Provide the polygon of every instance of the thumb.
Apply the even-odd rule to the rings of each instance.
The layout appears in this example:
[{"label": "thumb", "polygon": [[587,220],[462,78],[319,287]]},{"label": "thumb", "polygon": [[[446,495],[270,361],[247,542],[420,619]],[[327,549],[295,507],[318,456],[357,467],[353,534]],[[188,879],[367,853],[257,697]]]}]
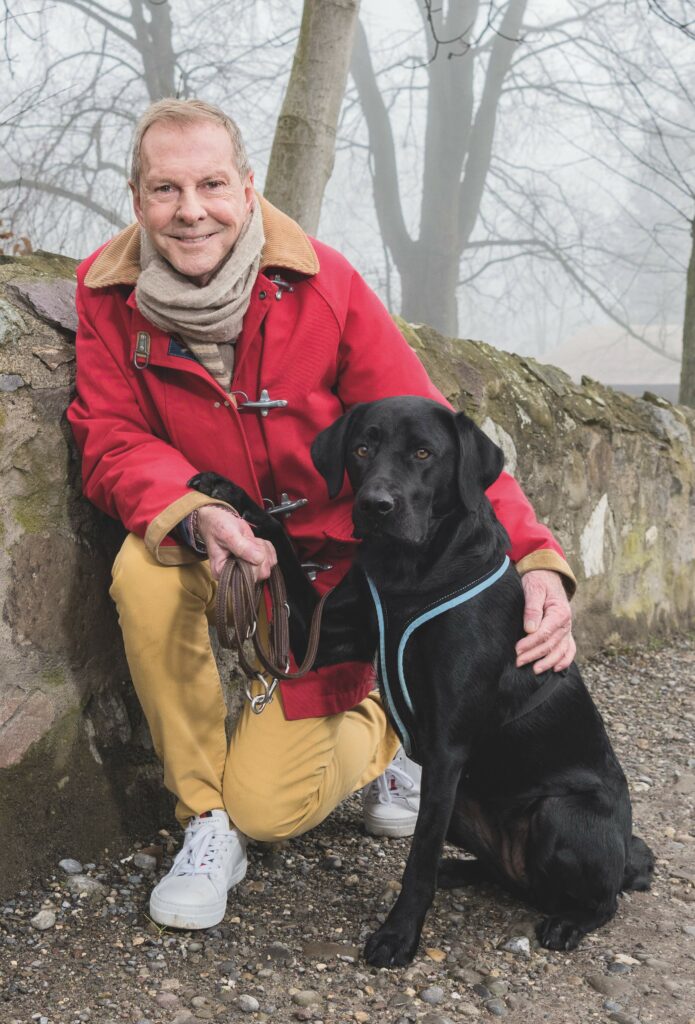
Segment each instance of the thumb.
[{"label": "thumb", "polygon": [[240,537],[235,546],[235,555],[243,560],[253,564],[259,564],[263,561],[265,553],[262,543],[256,537]]}]

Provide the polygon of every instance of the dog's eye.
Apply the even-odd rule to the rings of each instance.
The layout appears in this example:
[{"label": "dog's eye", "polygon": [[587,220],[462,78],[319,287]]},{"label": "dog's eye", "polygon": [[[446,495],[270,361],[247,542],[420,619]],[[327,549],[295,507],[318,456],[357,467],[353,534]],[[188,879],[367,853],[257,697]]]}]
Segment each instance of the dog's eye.
[{"label": "dog's eye", "polygon": [[357,446],[354,452],[359,458],[365,458],[368,454],[368,447],[363,444]]},{"label": "dog's eye", "polygon": [[415,454],[417,459],[422,460],[428,459],[432,453],[428,449],[420,447],[416,450]]}]

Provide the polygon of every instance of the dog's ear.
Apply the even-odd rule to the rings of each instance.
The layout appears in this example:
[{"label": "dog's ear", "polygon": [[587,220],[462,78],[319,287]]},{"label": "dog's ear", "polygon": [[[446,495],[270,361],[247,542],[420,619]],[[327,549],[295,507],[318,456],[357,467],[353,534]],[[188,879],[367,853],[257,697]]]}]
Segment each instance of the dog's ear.
[{"label": "dog's ear", "polygon": [[504,463],[504,454],[471,419],[462,413],[457,413],[454,418],[455,425],[459,441],[459,454],[458,481],[460,497],[465,508],[469,511],[473,511],[479,503],[483,493],[498,477],[502,471]]},{"label": "dog's ear", "polygon": [[342,488],[345,472],[346,449],[349,431],[352,425],[356,414],[363,403],[354,406],[330,426],[317,435],[311,447],[311,456],[316,468],[326,481],[328,489],[329,498],[334,499]]}]

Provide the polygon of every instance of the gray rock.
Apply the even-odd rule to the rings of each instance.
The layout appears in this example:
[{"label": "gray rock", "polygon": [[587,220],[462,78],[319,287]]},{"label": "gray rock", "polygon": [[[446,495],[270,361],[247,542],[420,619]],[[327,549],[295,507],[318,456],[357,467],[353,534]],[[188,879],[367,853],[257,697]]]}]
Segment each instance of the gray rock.
[{"label": "gray rock", "polygon": [[203,944],[198,941],[191,941],[188,945],[188,951],[192,953],[199,952],[203,949]]},{"label": "gray rock", "polygon": [[502,1000],[498,999],[493,999],[485,1002],[484,1005],[485,1009],[492,1015],[497,1017],[501,1017],[507,1014],[507,1008]]},{"label": "gray rock", "polygon": [[609,1011],[620,1012],[622,1009],[622,1004],[610,999],[606,999],[603,1003],[603,1008]]},{"label": "gray rock", "polygon": [[685,934],[691,937],[695,937],[695,925],[682,925],[682,929]]},{"label": "gray rock", "polygon": [[16,374],[0,374],[0,392],[13,392],[24,386],[25,382],[23,378]]},{"label": "gray rock", "polygon": [[7,290],[43,320],[52,325],[75,333],[77,329],[77,315],[75,305],[75,297],[76,283],[66,278],[55,278],[51,280],[16,280],[7,284]]},{"label": "gray rock", "polygon": [[245,1013],[257,1012],[260,1008],[259,1001],[254,996],[246,994],[241,994],[237,1000],[237,1005],[240,1010]]},{"label": "gray rock", "polygon": [[82,873],[83,869],[82,864],[77,860],[70,858],[65,858],[59,862],[58,866],[68,875],[74,875]]},{"label": "gray rock", "polygon": [[530,941],[528,937],[524,936],[511,937],[507,942],[504,943],[503,949],[516,955],[529,957],[531,953]]},{"label": "gray rock", "polygon": [[616,1011],[609,1014],[609,1018],[608,1019],[616,1024],[640,1024],[638,1018],[631,1014],[620,1011]]},{"label": "gray rock", "polygon": [[420,992],[420,999],[424,1002],[430,1005],[437,1005],[443,1001],[445,996],[444,990],[439,986],[429,986],[429,987]]},{"label": "gray rock", "polygon": [[181,1009],[172,1019],[171,1024],[197,1024],[195,1016],[187,1009]]},{"label": "gray rock", "polygon": [[601,975],[595,974],[587,977],[587,982],[593,989],[601,994],[610,998],[630,997],[634,991],[632,984],[624,978],[606,975]]},{"label": "gray rock", "polygon": [[166,991],[158,993],[155,997],[155,1001],[159,1007],[167,1009],[177,1007],[179,1004],[179,997],[174,992]]},{"label": "gray rock", "polygon": [[138,851],[133,857],[133,865],[142,871],[149,873],[153,873],[157,867],[157,861],[155,857]]},{"label": "gray rock", "polygon": [[31,920],[31,924],[33,928],[42,931],[52,928],[56,922],[56,913],[50,910],[40,910]]},{"label": "gray rock", "polygon": [[420,1018],[421,1024],[453,1024],[453,1021],[447,1015],[436,1013],[428,1013],[424,1015],[424,1017]]},{"label": "gray rock", "polygon": [[85,875],[79,874],[69,876],[66,880],[66,886],[73,895],[79,896],[83,895],[90,899],[97,898],[101,896],[105,896],[108,892],[107,887],[95,880]]},{"label": "gray rock", "polygon": [[320,994],[314,990],[303,990],[295,993],[292,997],[292,1001],[297,1005],[301,1007],[309,1007],[321,1002],[322,998]]},{"label": "gray rock", "polygon": [[286,945],[280,942],[272,942],[265,950],[265,955],[268,956],[271,960],[280,961],[288,960],[292,958],[292,950]]},{"label": "gray rock", "polygon": [[17,339],[26,328],[19,313],[14,306],[4,300],[0,299],[0,346]]},{"label": "gray rock", "polygon": [[614,962],[609,965],[607,969],[610,974],[619,975],[631,974],[631,969],[628,965],[618,962]]}]

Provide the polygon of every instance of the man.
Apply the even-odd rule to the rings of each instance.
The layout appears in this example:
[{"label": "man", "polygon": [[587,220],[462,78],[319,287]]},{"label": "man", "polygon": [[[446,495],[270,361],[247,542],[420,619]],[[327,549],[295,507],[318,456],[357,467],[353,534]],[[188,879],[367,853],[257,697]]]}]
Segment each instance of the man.
[{"label": "man", "polygon": [[[319,669],[299,681],[286,683],[260,716],[244,708],[229,745],[225,735],[225,708],[208,634],[218,574],[230,554],[250,562],[257,580],[267,578],[276,556],[228,506],[187,488],[186,481],[206,469],[230,476],[257,500],[286,505],[286,526],[303,560],[327,567],[315,582],[321,592],[336,583],[349,568],[353,547],[349,486],[331,503],[308,454],[313,437],[355,402],[410,392],[443,401],[382,306],[351,266],[333,250],[307,237],[298,225],[256,195],[239,129],[221,110],[197,101],[164,100],[147,110],[136,131],[130,184],[137,221],[85,261],[78,272],[77,394],[68,415],[83,456],[84,493],[130,531],[114,565],[112,596],[116,600],[131,674],[185,832],[183,848],[151,896],[151,917],[168,926],[204,929],[223,919],[228,891],[246,872],[245,836],[267,841],[299,834],[319,823],[346,795],[366,786],[365,824],[374,834],[411,835],[417,813],[419,772],[402,754],[373,687],[372,666],[349,664]],[[575,651],[563,578],[571,590],[574,580],[558,546],[511,477],[504,474],[488,493],[511,538],[511,553],[525,581],[527,637],[518,644],[519,663],[534,661],[537,671],[568,666]]]}]

